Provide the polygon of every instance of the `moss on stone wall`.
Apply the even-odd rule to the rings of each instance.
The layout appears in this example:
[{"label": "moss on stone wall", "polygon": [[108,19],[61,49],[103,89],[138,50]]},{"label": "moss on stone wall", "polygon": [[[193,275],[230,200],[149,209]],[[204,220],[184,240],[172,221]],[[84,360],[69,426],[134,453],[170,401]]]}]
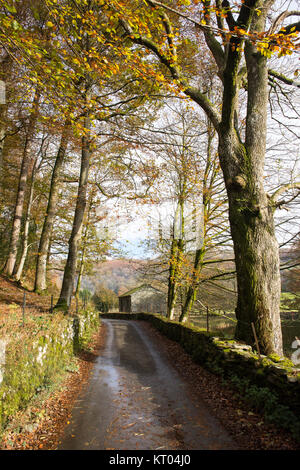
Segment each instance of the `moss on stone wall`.
[{"label": "moss on stone wall", "polygon": [[39,391],[49,385],[58,371],[64,369],[78,351],[86,346],[92,335],[99,326],[99,313],[86,311],[75,317],[67,317],[58,312],[51,316],[45,325],[34,337],[25,337],[21,333],[13,338],[6,338],[7,344],[5,350],[5,357],[1,364],[0,399],[0,429],[4,428],[11,417],[18,411],[24,409]]}]

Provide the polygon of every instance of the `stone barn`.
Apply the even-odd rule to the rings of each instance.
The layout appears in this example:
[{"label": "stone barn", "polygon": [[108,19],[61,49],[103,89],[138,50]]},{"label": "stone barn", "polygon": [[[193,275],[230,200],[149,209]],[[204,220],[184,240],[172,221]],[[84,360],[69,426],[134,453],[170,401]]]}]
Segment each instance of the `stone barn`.
[{"label": "stone barn", "polygon": [[140,286],[132,289],[119,296],[119,312],[136,313],[141,312],[158,313],[162,314],[166,312],[166,295],[161,291],[151,286],[151,285],[144,284]]}]

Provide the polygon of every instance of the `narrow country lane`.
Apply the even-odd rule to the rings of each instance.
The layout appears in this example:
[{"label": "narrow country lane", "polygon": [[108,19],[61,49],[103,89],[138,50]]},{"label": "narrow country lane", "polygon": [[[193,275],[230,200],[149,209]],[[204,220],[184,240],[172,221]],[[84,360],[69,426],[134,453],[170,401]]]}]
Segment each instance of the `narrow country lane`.
[{"label": "narrow country lane", "polygon": [[58,450],[102,450],[106,449],[129,450],[156,450],[160,449],[177,450],[222,450],[237,449],[237,447],[223,427],[207,410],[203,402],[192,402],[183,380],[168,361],[156,350],[147,332],[139,322],[119,320],[102,320],[107,328],[107,341],[104,353],[97,359],[86,391],[75,404],[70,422],[66,428]]}]

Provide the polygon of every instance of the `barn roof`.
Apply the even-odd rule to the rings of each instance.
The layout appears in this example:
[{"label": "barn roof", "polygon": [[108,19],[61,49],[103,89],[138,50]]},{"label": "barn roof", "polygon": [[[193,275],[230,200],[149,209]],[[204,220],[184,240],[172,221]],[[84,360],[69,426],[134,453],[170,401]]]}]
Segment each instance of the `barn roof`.
[{"label": "barn roof", "polygon": [[154,290],[160,293],[162,293],[163,292],[156,288],[155,288],[149,284],[143,284],[141,285],[136,287],[120,295],[119,294],[119,298],[129,296],[140,290],[144,289],[145,288],[149,288]]}]

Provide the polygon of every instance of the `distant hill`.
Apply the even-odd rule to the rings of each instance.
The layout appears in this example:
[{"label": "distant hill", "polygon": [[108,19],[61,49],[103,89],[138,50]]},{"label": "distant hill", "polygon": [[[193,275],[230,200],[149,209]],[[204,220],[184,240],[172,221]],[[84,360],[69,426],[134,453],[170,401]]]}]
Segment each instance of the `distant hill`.
[{"label": "distant hill", "polygon": [[[98,263],[94,267],[94,271],[92,275],[84,276],[82,284],[82,289],[86,288],[94,293],[98,285],[110,289],[119,295],[143,283],[144,281],[141,274],[142,268],[149,264],[149,260],[132,259],[123,258],[119,259],[113,259]],[[280,257],[282,265],[289,262],[292,264],[296,257],[296,253],[288,249],[280,251]],[[288,292],[289,271],[281,270],[282,290]],[[226,268],[230,270],[234,269],[234,265],[229,261],[228,264],[222,263],[222,269]],[[225,252],[222,257],[228,259],[233,258],[233,252]],[[63,273],[59,270],[57,276],[61,282]],[[217,289],[221,296],[222,298],[221,292]],[[166,282],[162,279],[162,283]],[[56,282],[57,286],[60,282]],[[213,293],[210,297],[214,297]],[[153,280],[156,278],[153,275]]]},{"label": "distant hill", "polygon": [[95,265],[93,274],[89,276],[85,276],[83,282],[82,287],[95,292],[98,284],[113,291],[119,295],[136,286],[139,282],[140,274],[138,270],[145,262],[142,260],[114,259],[112,260],[108,260]]}]

